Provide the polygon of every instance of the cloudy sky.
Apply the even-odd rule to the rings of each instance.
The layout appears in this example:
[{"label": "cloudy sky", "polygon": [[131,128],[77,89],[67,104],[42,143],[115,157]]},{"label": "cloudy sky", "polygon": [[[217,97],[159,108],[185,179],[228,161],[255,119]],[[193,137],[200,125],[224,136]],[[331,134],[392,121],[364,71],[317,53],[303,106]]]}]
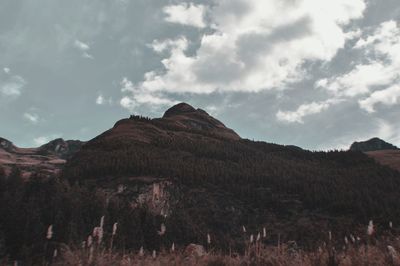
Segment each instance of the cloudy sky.
[{"label": "cloudy sky", "polygon": [[0,6],[0,135],[23,147],[36,146],[56,137],[87,140],[113,126],[116,121],[133,113],[159,118],[173,103],[184,101],[204,109],[246,138],[285,144],[292,144],[311,149],[345,148],[354,141],[377,136],[400,146],[400,0],[202,0],[184,1],[162,0],[1,0]]}]

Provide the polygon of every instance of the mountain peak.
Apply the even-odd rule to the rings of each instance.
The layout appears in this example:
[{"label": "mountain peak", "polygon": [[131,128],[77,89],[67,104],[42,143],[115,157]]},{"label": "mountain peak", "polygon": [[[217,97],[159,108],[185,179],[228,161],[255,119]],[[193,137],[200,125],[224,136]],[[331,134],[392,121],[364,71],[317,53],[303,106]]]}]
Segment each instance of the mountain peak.
[{"label": "mountain peak", "polygon": [[350,150],[355,151],[369,152],[370,151],[389,150],[397,150],[399,149],[395,146],[379,138],[375,137],[365,141],[359,142],[355,142],[351,145]]},{"label": "mountain peak", "polygon": [[166,111],[163,116],[164,118],[166,117],[170,117],[172,116],[185,114],[189,113],[196,112],[196,109],[190,105],[186,103],[182,102],[173,106]]},{"label": "mountain peak", "polygon": [[201,131],[211,133],[211,132],[217,135],[226,137],[232,139],[241,139],[233,130],[228,128],[221,122],[215,118],[211,116],[205,111],[199,108],[197,109],[186,103],[182,102],[173,106],[166,111],[161,119],[165,122],[182,128]]}]

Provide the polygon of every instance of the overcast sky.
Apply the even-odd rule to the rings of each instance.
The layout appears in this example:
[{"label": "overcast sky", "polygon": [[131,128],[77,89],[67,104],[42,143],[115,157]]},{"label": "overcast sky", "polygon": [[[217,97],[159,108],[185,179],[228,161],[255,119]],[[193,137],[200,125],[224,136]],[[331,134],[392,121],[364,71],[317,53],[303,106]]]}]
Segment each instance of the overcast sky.
[{"label": "overcast sky", "polygon": [[158,117],[174,103],[183,101],[204,109],[246,138],[284,144],[291,144],[314,150],[319,149],[347,148],[352,142],[378,136],[400,147],[400,0],[206,0],[202,1],[116,0],[0,0],[0,135],[23,147],[40,145],[54,138],[89,140],[110,127],[118,120],[132,113]]}]

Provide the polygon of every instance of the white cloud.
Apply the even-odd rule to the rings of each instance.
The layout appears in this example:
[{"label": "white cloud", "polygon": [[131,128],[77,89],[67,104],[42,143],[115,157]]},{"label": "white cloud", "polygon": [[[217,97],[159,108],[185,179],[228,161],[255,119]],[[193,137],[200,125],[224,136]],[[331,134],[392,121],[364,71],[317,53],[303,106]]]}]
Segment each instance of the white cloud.
[{"label": "white cloud", "polygon": [[27,112],[23,114],[24,119],[25,119],[32,123],[32,124],[36,124],[38,123],[40,118],[38,114],[34,113]]},{"label": "white cloud", "polygon": [[90,46],[87,44],[78,40],[75,40],[74,45],[77,48],[82,51],[88,51],[90,50]]},{"label": "white cloud", "polygon": [[338,96],[344,96],[353,97],[355,96],[369,93],[372,86],[386,85],[392,82],[398,73],[394,73],[393,69],[385,66],[382,62],[373,61],[366,65],[362,64],[356,65],[354,69],[347,73],[341,76],[335,77],[328,79],[324,79],[320,80],[316,83],[316,87],[321,87],[325,89],[331,93]]},{"label": "white cloud", "polygon": [[9,74],[11,70],[9,69],[11,68],[5,67],[3,69],[4,73]]},{"label": "white cloud", "polygon": [[123,97],[120,101],[120,105],[124,108],[129,110],[132,111],[136,108],[137,105],[135,101],[131,98],[127,96]]},{"label": "white cloud", "polygon": [[371,45],[375,45],[371,48],[378,50],[384,54],[393,52],[397,51],[390,51],[390,45],[393,44],[398,43],[399,34],[399,30],[395,21],[391,20],[389,21],[383,22],[373,34],[364,39],[361,39],[356,43],[355,48],[361,48],[365,47],[367,48]]},{"label": "white cloud", "polygon": [[331,60],[349,37],[343,32],[343,27],[353,19],[362,17],[365,6],[364,0],[355,0],[351,1],[343,0],[331,1],[309,0],[288,1],[258,0],[223,0],[215,2],[215,6],[209,8],[207,13],[213,25],[214,32],[203,34],[199,48],[193,55],[187,55],[187,45],[177,45],[172,48],[169,41],[153,43],[153,48],[158,52],[169,49],[170,53],[162,60],[163,70],[154,70],[145,74],[143,81],[135,85],[143,91],[153,94],[157,92],[186,93],[211,93],[217,91],[236,91],[255,92],[278,87],[282,88],[287,84],[304,78],[304,71],[301,67],[306,60]]},{"label": "white cloud", "polygon": [[0,79],[0,93],[5,96],[8,97],[15,98],[21,95],[23,89],[27,83],[22,77],[18,75],[15,75],[8,78],[3,82]]},{"label": "white cloud", "polygon": [[145,91],[140,88],[135,87],[133,83],[125,77],[120,83],[121,87],[121,91],[124,93],[128,93],[128,95],[123,97],[120,101],[120,105],[124,108],[133,111],[137,106],[145,104],[152,106],[168,105],[172,105],[178,103],[177,101],[171,100],[165,97],[161,93],[155,92],[151,92]]},{"label": "white cloud", "polygon": [[167,50],[186,50],[188,46],[188,41],[185,37],[181,37],[173,40],[171,39],[167,39],[163,41],[155,40],[154,40],[150,46],[155,52],[160,53],[161,53]]},{"label": "white cloud", "polygon": [[101,105],[103,105],[105,101],[104,97],[100,94],[96,99],[96,104]]},{"label": "white cloud", "polygon": [[165,20],[172,23],[175,23],[201,28],[207,27],[204,19],[206,8],[204,5],[196,5],[192,3],[182,3],[180,4],[167,6],[163,8],[163,12],[167,15]]},{"label": "white cloud", "polygon": [[111,105],[113,104],[113,101],[111,97],[110,96],[107,100],[101,93],[97,96],[95,103],[96,102],[97,105],[102,105],[106,104]]},{"label": "white cloud", "polygon": [[400,85],[394,85],[386,89],[373,92],[370,96],[365,99],[359,101],[360,107],[367,111],[367,112],[371,113],[375,112],[374,106],[379,103],[381,104],[391,106],[389,105],[394,105],[400,102]]},{"label": "white cloud", "polygon": [[321,87],[332,93],[335,96],[343,96],[352,97],[364,95],[370,95],[366,98],[359,101],[360,107],[369,112],[374,112],[374,105],[380,103],[388,105],[392,105],[396,104],[399,96],[399,86],[395,85],[400,81],[400,28],[395,21],[386,21],[379,26],[374,32],[366,37],[359,39],[353,49],[363,49],[367,63],[359,63],[350,72],[338,76],[320,80],[316,83],[316,87]]},{"label": "white cloud", "polygon": [[277,120],[282,122],[293,123],[304,123],[303,118],[310,115],[317,114],[325,110],[326,110],[332,105],[336,104],[340,102],[340,100],[326,100],[328,101],[318,102],[313,102],[305,104],[300,105],[297,110],[293,111],[283,111],[279,110],[276,115]]},{"label": "white cloud", "polygon": [[347,40],[352,40],[358,38],[362,35],[362,33],[361,29],[356,29],[358,30],[350,31],[345,33],[345,36]]},{"label": "white cloud", "polygon": [[93,59],[93,57],[89,52],[91,48],[90,47],[88,44],[78,40],[75,40],[74,45],[74,47],[81,51],[82,55],[82,57],[90,59]]}]

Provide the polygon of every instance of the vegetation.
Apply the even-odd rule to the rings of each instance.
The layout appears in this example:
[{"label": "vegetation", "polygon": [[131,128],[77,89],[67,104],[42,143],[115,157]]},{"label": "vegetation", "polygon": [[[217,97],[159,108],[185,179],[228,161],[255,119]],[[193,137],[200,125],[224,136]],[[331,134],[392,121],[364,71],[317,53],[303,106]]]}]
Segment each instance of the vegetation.
[{"label": "vegetation", "polygon": [[[176,127],[161,120],[132,116],[128,123],[138,123],[147,134],[144,142],[120,132],[116,134],[111,130],[86,143],[81,150],[68,161],[62,176],[49,178],[35,174],[28,180],[23,180],[17,168],[7,177],[0,168],[0,256],[9,262],[16,260],[35,265],[51,262],[57,249],[58,254],[54,264],[65,265],[87,264],[100,265],[120,264],[127,265],[162,263],[186,264],[185,247],[191,243],[202,244],[209,253],[197,259],[200,265],[236,265],[257,263],[261,265],[336,265],[339,261],[344,265],[360,265],[366,256],[378,265],[397,265],[398,231],[390,225],[400,225],[400,173],[377,163],[361,152],[310,152],[296,147],[241,140],[232,140],[203,131]],[[164,199],[166,210],[156,211],[152,204],[138,203],[147,190],[166,181]],[[368,220],[373,220],[378,226],[374,228],[374,235],[366,235]],[[150,256],[137,256],[141,248],[148,254],[156,251],[156,260]],[[178,250],[172,254],[168,251],[174,243]],[[94,244],[88,247],[89,235]],[[395,250],[387,249],[388,244]]]},{"label": "vegetation", "polygon": [[[85,145],[79,154],[68,162],[64,177],[83,186],[90,184],[109,186],[111,177],[120,178],[119,182],[124,183],[124,178],[136,176],[152,176],[173,181],[176,204],[172,206],[174,223],[183,226],[177,233],[182,242],[198,241],[209,231],[219,233],[218,239],[233,239],[229,233],[244,224],[256,230],[257,226],[265,225],[286,240],[294,240],[309,248],[313,248],[320,238],[319,231],[333,230],[345,234],[372,219],[387,225],[388,221],[399,222],[400,212],[400,173],[387,167],[382,166],[361,152],[346,151],[314,152],[302,150],[298,148],[245,140],[234,141],[216,137],[193,130],[184,130],[173,129],[155,120],[159,129],[165,130],[166,134],[155,134],[150,143],[141,142],[125,137],[106,138],[101,136]],[[239,236],[235,236],[233,242],[238,242]]]},{"label": "vegetation", "polygon": [[[181,250],[165,252],[165,251],[160,254],[149,252],[141,255],[137,252],[133,252],[121,253],[102,251],[95,253],[90,261],[90,265],[122,265],[126,266],[135,265],[197,265],[218,266],[261,265],[303,266],[319,266],[323,265],[332,266],[340,265],[347,266],[374,266],[389,265],[398,266],[400,263],[398,240],[390,244],[397,244],[396,248],[386,243],[379,243],[376,245],[365,245],[349,244],[339,251],[323,247],[315,251],[311,251],[305,252],[292,246],[284,245],[279,247],[265,246],[255,244],[249,247],[247,254],[241,256],[236,253],[230,254],[221,254],[217,252],[211,252],[202,256],[190,255]],[[60,256],[52,259],[55,265],[88,265],[91,252],[86,249],[71,249],[68,247],[64,247]]]}]

